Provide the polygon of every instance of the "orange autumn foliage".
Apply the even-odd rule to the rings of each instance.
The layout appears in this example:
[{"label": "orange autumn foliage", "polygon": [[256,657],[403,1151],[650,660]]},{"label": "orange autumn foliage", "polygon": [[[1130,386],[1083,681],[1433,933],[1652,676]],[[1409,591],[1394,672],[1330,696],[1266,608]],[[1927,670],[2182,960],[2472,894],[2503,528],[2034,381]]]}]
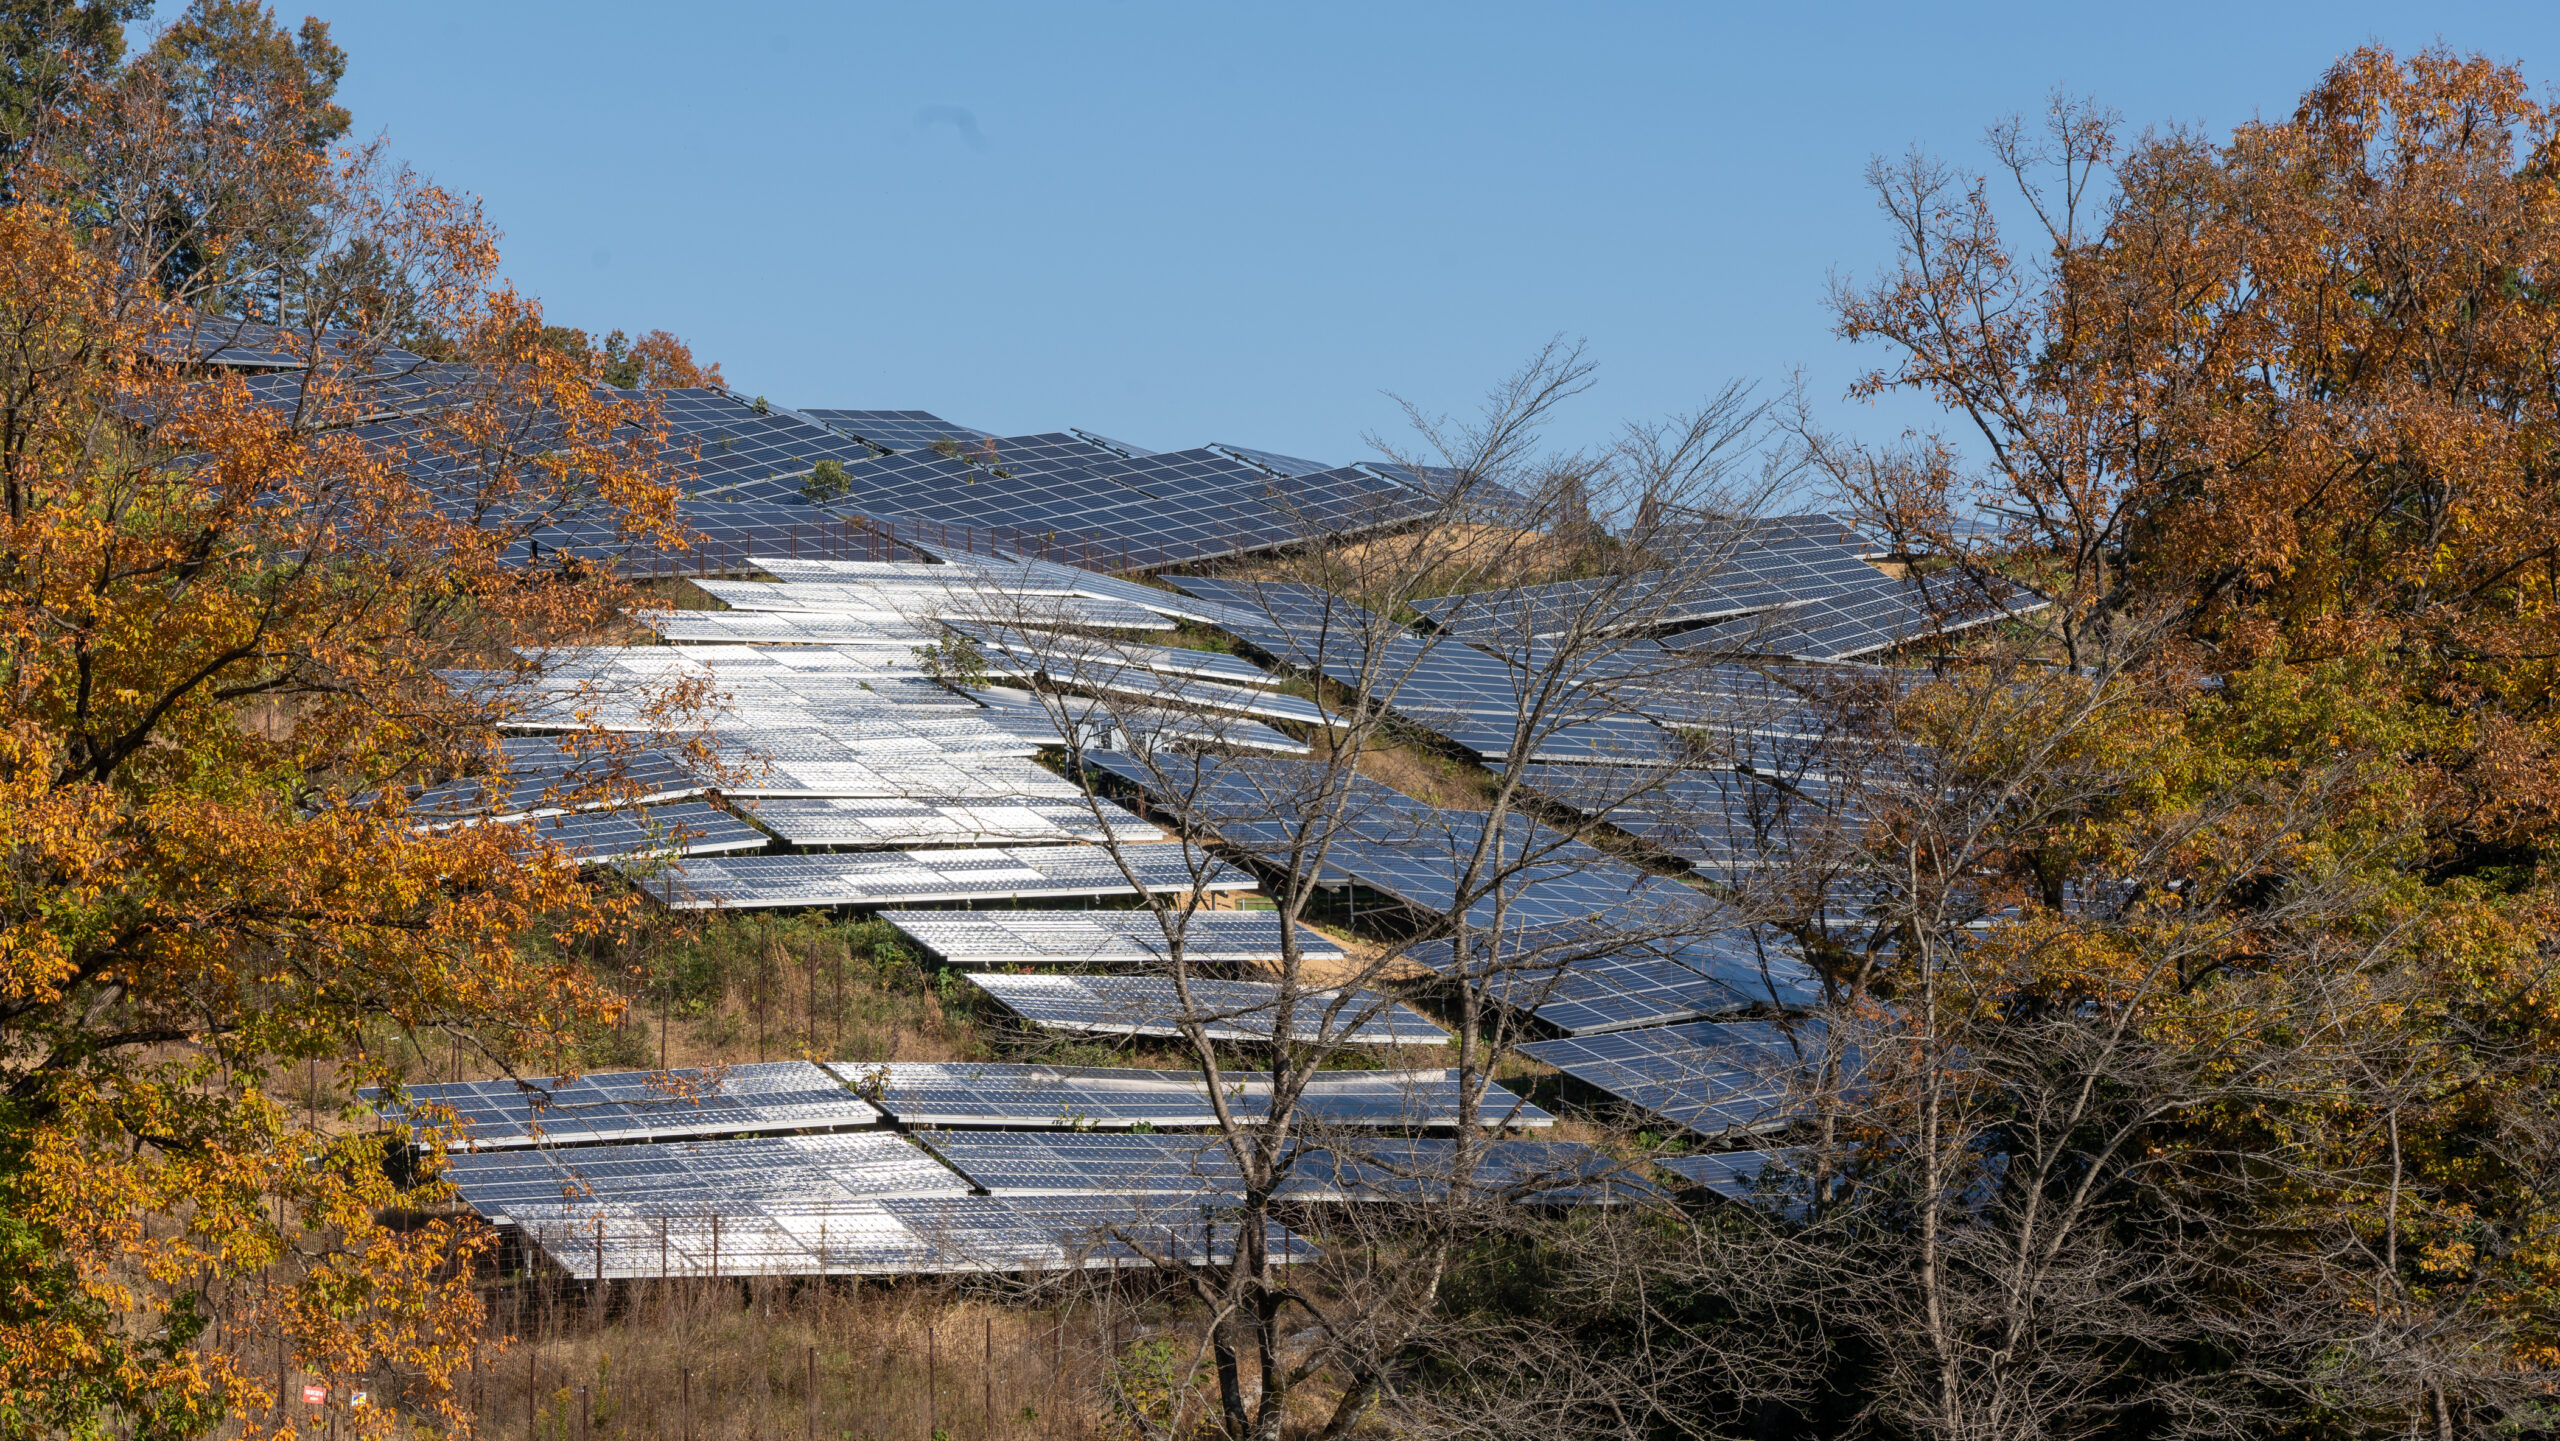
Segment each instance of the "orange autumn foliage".
[{"label": "orange autumn foliage", "polygon": [[[201,1430],[227,1415],[262,1431],[275,1377],[238,1373],[228,1353],[187,1344],[214,1294],[239,1326],[282,1325],[303,1368],[331,1375],[398,1366],[435,1402],[476,1332],[467,1261],[486,1237],[450,1221],[395,1229],[380,1139],[335,1125],[345,1093],[310,1117],[280,1090],[313,1057],[349,1088],[379,1071],[368,1056],[382,1035],[450,1036],[514,1062],[540,1063],[614,1004],[566,954],[616,930],[628,902],[505,826],[420,829],[405,810],[408,788],[487,762],[496,724],[528,700],[517,652],[587,639],[633,597],[601,568],[526,566],[523,536],[561,513],[614,514],[632,536],[673,538],[672,504],[647,410],[612,401],[591,361],[545,345],[537,308],[494,284],[495,251],[472,206],[356,155],[314,173],[333,245],[364,252],[454,344],[461,361],[438,408],[394,436],[357,431],[379,342],[358,299],[283,334],[309,367],[292,404],[185,360],[197,317],[66,213],[32,202],[0,210],[0,823],[10,882],[0,905],[0,1289],[0,1431],[70,1429],[108,1405],[166,1435]],[[459,668],[499,678],[462,692],[439,675]],[[368,1435],[391,1424],[379,1408],[351,1418]]]}]

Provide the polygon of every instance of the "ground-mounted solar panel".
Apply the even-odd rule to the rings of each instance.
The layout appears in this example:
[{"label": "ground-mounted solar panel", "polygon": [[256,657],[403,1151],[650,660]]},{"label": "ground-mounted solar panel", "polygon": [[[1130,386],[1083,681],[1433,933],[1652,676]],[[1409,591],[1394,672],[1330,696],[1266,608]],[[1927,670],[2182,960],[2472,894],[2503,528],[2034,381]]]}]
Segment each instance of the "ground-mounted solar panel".
[{"label": "ground-mounted solar panel", "polygon": [[643,1141],[784,1131],[842,1130],[879,1124],[881,1113],[847,1088],[836,1076],[808,1062],[793,1061],[700,1070],[600,1073],[577,1077],[420,1084],[406,1088],[405,1102],[395,1103],[376,1090],[364,1093],[386,1119],[452,1127],[447,1149],[489,1149]]},{"label": "ground-mounted solar panel", "polygon": [[1181,983],[1167,976],[968,973],[968,980],[1026,1021],[1045,1030],[1098,1035],[1178,1037],[1186,1034],[1185,1021],[1194,1022],[1209,1039],[1221,1041],[1439,1045],[1448,1039],[1438,1026],[1399,1002],[1373,992],[1300,990],[1293,996],[1284,1021],[1281,1009],[1282,987],[1274,983],[1193,978]]},{"label": "ground-mounted solar panel", "polygon": [[1632,1109],[1710,1137],[1781,1129],[1799,1113],[1798,1095],[1824,1060],[1825,1026],[1817,1019],[1786,1022],[1706,1022],[1632,1030],[1529,1043],[1519,1048],[1522,1055],[1554,1067]]},{"label": "ground-mounted solar panel", "polygon": [[1762,928],[1743,927],[1694,935],[1615,934],[1605,926],[1513,930],[1498,938],[1481,933],[1471,938],[1466,966],[1458,966],[1454,941],[1421,942],[1408,953],[1414,960],[1572,1036],[1757,1011],[1800,1009],[1821,1002],[1821,987],[1791,940]]},{"label": "ground-mounted solar panel", "polygon": [[718,807],[702,802],[684,802],[667,805],[547,814],[503,822],[581,862],[590,864],[638,859],[642,857],[728,854],[764,849],[772,838]]},{"label": "ground-mounted solar panel", "polygon": [[803,408],[800,412],[832,428],[892,452],[931,449],[936,442],[971,442],[989,438],[989,432],[955,424],[931,413],[918,410],[870,410],[827,408]]},{"label": "ground-mounted solar panel", "polygon": [[[1197,1128],[1219,1124],[1204,1081],[1196,1071],[1069,1067],[987,1062],[835,1062],[828,1068],[906,1127],[1122,1130],[1135,1126]],[[1446,1069],[1322,1071],[1307,1082],[1298,1109],[1312,1123],[1326,1126],[1407,1129],[1457,1126],[1462,1112],[1459,1073]],[[1484,1083],[1475,1122],[1481,1127],[1547,1127],[1554,1117],[1498,1084]],[[1271,1095],[1269,1077],[1248,1072],[1221,1077],[1232,1115],[1266,1117]]]},{"label": "ground-mounted solar panel", "polygon": [[950,627],[992,660],[1010,659],[1019,663],[1059,666],[1067,673],[1132,670],[1266,689],[1285,683],[1247,659],[1229,653],[1150,645],[1118,638],[1060,634],[1013,627],[962,623]]},{"label": "ground-mounted solar panel", "polygon": [[[1162,965],[1178,952],[1187,963],[1279,963],[1290,924],[1273,912],[1196,910],[1184,915],[1177,906],[1161,914],[1152,909],[1055,911],[1035,910],[973,912],[897,910],[880,912],[880,918],[950,965],[1038,964]],[[1340,946],[1315,931],[1298,926],[1295,939],[1301,958],[1336,962],[1346,955]]]},{"label": "ground-mounted solar panel", "polygon": [[1293,478],[1313,475],[1331,468],[1324,462],[1308,460],[1259,449],[1214,442],[1210,449],[1223,453],[1276,477]]},{"label": "ground-mounted solar panel", "polygon": [[661,638],[672,643],[791,645],[851,647],[873,652],[890,661],[910,660],[917,647],[931,644],[934,638],[923,625],[885,624],[849,616],[808,613],[673,610],[641,612],[637,617]]},{"label": "ground-mounted solar panel", "polygon": [[1292,1171],[1280,1194],[1296,1200],[1365,1201],[1444,1201],[1462,1186],[1465,1197],[1482,1201],[1542,1205],[1614,1205],[1658,1200],[1662,1192],[1633,1173],[1631,1166],[1586,1143],[1526,1138],[1479,1140],[1461,1156],[1456,1136],[1386,1136],[1328,1140],[1300,1145],[1292,1153]]},{"label": "ground-mounted solar panel", "polygon": [[1366,695],[1414,723],[1494,761],[1524,750],[1530,759],[1588,763],[1662,761],[1684,753],[1681,737],[1622,707],[1643,693],[1646,680],[1666,682],[1697,665],[1647,641],[1632,642],[1622,653],[1564,661],[1527,653],[1516,662],[1451,637],[1424,637],[1347,601],[1295,583],[1248,583],[1176,576],[1183,589],[1224,608],[1220,626],[1284,664],[1311,670]]},{"label": "ground-mounted solar panel", "polygon": [[512,736],[501,739],[497,776],[449,782],[422,790],[411,802],[410,815],[421,824],[470,819],[504,819],[542,810],[582,809],[609,804],[637,804],[685,799],[702,793],[703,782],[672,749],[610,744],[610,736],[581,737]]},{"label": "ground-mounted solar panel", "polygon": [[[1584,1143],[1518,1139],[1478,1141],[1461,1161],[1455,1137],[1384,1137],[1291,1143],[1278,1196],[1297,1201],[1409,1201],[1445,1199],[1455,1184],[1489,1200],[1584,1204],[1649,1198],[1660,1194],[1611,1157]],[[982,1190],[1000,1196],[1099,1194],[1114,1195],[1211,1195],[1243,1191],[1247,1182],[1235,1153],[1221,1135],[1112,1133],[950,1131],[929,1133],[925,1144]]]},{"label": "ground-mounted solar panel", "polygon": [[1731,1200],[1746,1201],[1768,1197],[1780,1181],[1788,1178],[1790,1159],[1801,1153],[1790,1150],[1746,1150],[1651,1158],[1652,1164],[1702,1189]]},{"label": "ground-mounted solar panel", "polygon": [[[1178,619],[1214,624],[1223,613],[1222,609],[1176,590],[1000,547],[995,558],[1020,565],[1077,594],[1120,600]],[[963,549],[922,539],[909,542],[915,548],[949,562],[983,563],[991,558]]]},{"label": "ground-mounted solar panel", "polygon": [[[1433,808],[1376,782],[1315,764],[1263,757],[1212,756],[1142,759],[1111,753],[1088,753],[1086,763],[1146,790],[1154,802],[1275,865],[1288,864],[1310,839],[1324,842],[1325,885],[1348,879],[1424,911],[1450,915],[1461,905],[1460,881],[1469,879],[1465,910],[1474,925],[1524,927],[1583,925],[1610,915],[1623,935],[1666,936],[1722,929],[1712,901],[1676,881],[1650,875],[1519,814],[1494,822],[1484,813]],[[1304,817],[1323,818],[1310,829]]]},{"label": "ground-mounted solar panel", "polygon": [[[950,1275],[1219,1263],[1232,1259],[1238,1241],[1235,1197],[1119,1197],[1091,1194],[999,1197],[937,1195],[806,1202],[718,1200],[652,1203],[585,1202],[544,1208],[519,1207],[510,1227],[560,1272],[575,1279],[620,1280],[766,1276]],[[1315,1247],[1272,1221],[1261,1238],[1273,1261],[1285,1264],[1313,1255]]]},{"label": "ground-mounted solar panel", "polygon": [[1183,846],[1152,845],[1131,848],[1116,857],[1094,846],[1000,847],[830,854],[681,859],[639,878],[639,883],[673,910],[785,907],[875,907],[936,901],[1037,899],[1186,891],[1246,892],[1256,888],[1253,877]]},{"label": "ground-mounted solar panel", "polygon": [[826,1203],[891,1196],[967,1194],[969,1184],[905,1137],[885,1132],[844,1133],[453,1153],[440,1171],[462,1201],[493,1222],[507,1223],[516,1209],[539,1210],[585,1202],[632,1205],[729,1200]]},{"label": "ground-mounted solar panel", "polygon": [[998,1196],[1098,1192],[1123,1195],[1237,1193],[1245,1188],[1244,1176],[1225,1140],[1216,1135],[1047,1132],[943,1131],[928,1133],[925,1145],[982,1191]]},{"label": "ground-mounted solar panel", "polygon": [[1109,838],[1132,844],[1166,840],[1164,832],[1109,801],[1022,799],[983,801],[947,799],[864,799],[775,797],[744,801],[744,809],[776,836],[799,847],[870,847],[926,845],[1042,845],[1100,841]]}]

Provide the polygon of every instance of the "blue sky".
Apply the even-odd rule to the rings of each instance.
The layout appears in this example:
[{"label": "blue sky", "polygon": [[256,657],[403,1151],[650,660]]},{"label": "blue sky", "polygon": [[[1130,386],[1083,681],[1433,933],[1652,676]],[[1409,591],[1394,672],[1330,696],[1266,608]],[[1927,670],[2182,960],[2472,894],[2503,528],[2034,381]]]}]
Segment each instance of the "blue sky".
[{"label": "blue sky", "polygon": [[442,182],[484,196],[514,280],[566,324],[681,333],[740,389],[792,405],[920,408],[1004,434],[1078,426],[1158,449],[1225,440],[1341,462],[1368,453],[1361,436],[1400,425],[1390,391],[1437,410],[1463,408],[1550,334],[1588,337],[1602,383],[1559,423],[1560,443],[1591,443],[1625,418],[1674,410],[1733,376],[1779,385],[1800,370],[1833,424],[1883,434],[1931,419],[1915,405],[1861,406],[1839,398],[1862,355],[1832,338],[1823,298],[1829,277],[1873,272],[1890,242],[1860,177],[1869,157],[1918,145],[1979,168],[1983,125],[2066,86],[2117,107],[2132,128],[2281,114],[2334,56],[2370,39],[2408,50],[2437,41],[2521,62],[2541,89],[2560,82],[2560,6],[2541,4],[1974,6],[954,4],[829,5],[318,3],[352,60],[341,95],[367,133]]}]

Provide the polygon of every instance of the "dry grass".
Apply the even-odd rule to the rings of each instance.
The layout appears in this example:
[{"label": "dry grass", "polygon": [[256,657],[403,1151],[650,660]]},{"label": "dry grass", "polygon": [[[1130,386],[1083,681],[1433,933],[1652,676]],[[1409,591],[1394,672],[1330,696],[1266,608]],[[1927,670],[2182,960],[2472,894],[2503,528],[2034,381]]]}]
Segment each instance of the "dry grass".
[{"label": "dry grass", "polygon": [[[1012,1305],[944,1285],[761,1280],[616,1283],[604,1291],[539,1282],[495,1285],[477,1362],[456,1374],[452,1399],[468,1420],[459,1434],[446,1426],[418,1375],[287,1373],[287,1421],[307,1437],[356,1432],[336,1411],[361,1390],[374,1410],[367,1434],[444,1440],[458,1434],[493,1441],[736,1441],[812,1437],[843,1441],[1090,1441],[1133,1434],[1113,1408],[1106,1376],[1143,1380],[1154,1309],[1128,1303],[1105,1287],[1067,1307]],[[246,1374],[274,1384],[272,1333],[230,1337]],[[232,1419],[212,1433],[217,1439],[272,1433],[274,1418],[262,1410]],[[329,1385],[329,1406],[305,1407],[299,1389],[312,1381]]]}]

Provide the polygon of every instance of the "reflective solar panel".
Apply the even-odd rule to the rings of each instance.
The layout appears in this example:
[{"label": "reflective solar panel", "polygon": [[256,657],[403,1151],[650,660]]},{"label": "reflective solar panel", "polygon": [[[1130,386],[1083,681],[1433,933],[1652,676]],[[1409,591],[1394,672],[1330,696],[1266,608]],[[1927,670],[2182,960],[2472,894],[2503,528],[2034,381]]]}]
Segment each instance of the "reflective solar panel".
[{"label": "reflective solar panel", "polygon": [[770,1131],[835,1130],[878,1124],[881,1114],[828,1072],[806,1061],[733,1066],[717,1070],[599,1073],[564,1081],[557,1077],[425,1084],[406,1088],[407,1105],[390,1103],[378,1089],[362,1093],[387,1120],[401,1120],[425,1106],[450,1107],[464,1130],[448,1147],[483,1149],[661,1139]]},{"label": "reflective solar panel", "polygon": [[725,811],[702,801],[659,806],[549,814],[505,822],[587,864],[659,856],[728,854],[763,849],[772,838]]},{"label": "reflective solar panel", "polygon": [[1661,761],[1679,756],[1685,747],[1675,734],[1623,709],[1655,676],[1666,684],[1697,665],[1646,641],[1619,652],[1557,665],[1534,653],[1514,662],[1452,638],[1423,636],[1313,587],[1287,583],[1246,583],[1176,576],[1182,589],[1223,607],[1221,627],[1282,663],[1313,670],[1492,760],[1525,748],[1531,758],[1571,761]]},{"label": "reflective solar panel", "polygon": [[930,449],[937,440],[965,442],[987,439],[990,433],[949,422],[929,412],[917,410],[859,410],[828,408],[804,408],[801,412],[845,434],[853,436],[893,452]]},{"label": "reflective solar panel", "polygon": [[444,1163],[443,1177],[455,1187],[458,1198],[495,1223],[508,1221],[514,1208],[536,1209],[587,1202],[628,1205],[713,1199],[825,1203],[897,1195],[966,1195],[968,1183],[903,1136],[875,1133],[771,1137],[454,1153]]},{"label": "reflective solar panel", "polygon": [[[1243,1191],[1247,1181],[1235,1153],[1221,1136],[1042,1132],[931,1132],[925,1144],[984,1191],[1001,1196],[1098,1193],[1116,1195],[1211,1195]],[[1458,1177],[1457,1141],[1451,1137],[1399,1137],[1290,1144],[1278,1195],[1295,1201],[1441,1200]],[[1606,1154],[1582,1143],[1533,1140],[1479,1141],[1468,1157],[1467,1185],[1490,1199],[1584,1203],[1659,1194]]]},{"label": "reflective solar panel", "polygon": [[1274,983],[1193,978],[1180,984],[1165,976],[1018,975],[971,973],[966,978],[1018,1015],[1044,1029],[1090,1034],[1173,1037],[1186,1034],[1182,1020],[1192,1020],[1211,1040],[1331,1042],[1440,1045],[1448,1038],[1438,1027],[1408,1007],[1373,992],[1300,990],[1291,998],[1285,1023],[1281,1011],[1282,987]]},{"label": "reflective solar panel", "polygon": [[1823,999],[1819,982],[1790,939],[1762,928],[1738,927],[1720,933],[1651,936],[1616,933],[1608,926],[1519,929],[1471,937],[1466,966],[1456,964],[1454,941],[1422,941],[1407,954],[1438,973],[1479,986],[1484,994],[1573,1036],[1757,1010],[1809,1008]]},{"label": "reflective solar panel", "polygon": [[638,881],[673,909],[870,906],[930,901],[1124,895],[1141,892],[1250,891],[1257,885],[1251,876],[1183,846],[1154,845],[1131,848],[1117,859],[1091,846],[1027,847],[683,859]]},{"label": "reflective solar panel", "polygon": [[1116,838],[1125,843],[1143,843],[1167,839],[1161,830],[1108,801],[1013,798],[998,801],[949,799],[857,799],[770,797],[741,803],[756,821],[784,840],[801,847],[943,845],[1055,844]]},{"label": "reflective solar panel", "polygon": [[[516,1230],[563,1273],[577,1279],[831,1275],[919,1275],[1154,1266],[1162,1259],[1230,1260],[1237,1242],[1233,1197],[1144,1198],[1090,1195],[1017,1197],[899,1196],[843,1201],[711,1200],[626,1203],[592,1201],[537,1208],[519,1205],[510,1215]],[[1262,1238],[1272,1260],[1284,1265],[1314,1253],[1313,1246],[1272,1222]]]},{"label": "reflective solar panel", "polygon": [[1787,1022],[1693,1023],[1529,1043],[1518,1048],[1522,1055],[1554,1067],[1640,1111],[1707,1136],[1772,1130],[1787,1124],[1797,1111],[1791,1097],[1821,1060],[1825,1029],[1820,1019]]},{"label": "reflective solar panel", "polygon": [[1706,1190],[1729,1199],[1747,1201],[1767,1194],[1764,1177],[1771,1187],[1788,1175],[1788,1159],[1800,1153],[1790,1150],[1749,1150],[1651,1158],[1652,1164]]},{"label": "reflective solar panel", "polygon": [[[1204,1127],[1218,1124],[1200,1073],[1192,1071],[1065,1067],[986,1062],[918,1063],[836,1062],[828,1068],[905,1126],[1118,1130],[1142,1123],[1154,1127]],[[1320,1072],[1309,1080],[1298,1105],[1308,1119],[1327,1126],[1394,1127],[1454,1127],[1460,1112],[1457,1072],[1439,1069]],[[1499,1085],[1486,1085],[1477,1122],[1479,1126],[1552,1126],[1553,1117]],[[1232,1113],[1251,1118],[1268,1115],[1269,1077],[1229,1073],[1224,1079]]]},{"label": "reflective solar panel", "polygon": [[[878,914],[918,944],[949,964],[1162,964],[1171,958],[1177,942],[1183,960],[1202,962],[1280,962],[1288,924],[1275,913],[1201,910],[1185,915],[1176,907],[1161,914],[1153,910],[1011,911],[976,912],[889,910]],[[1346,954],[1340,946],[1311,929],[1296,929],[1299,955],[1310,960],[1339,960]]]}]

